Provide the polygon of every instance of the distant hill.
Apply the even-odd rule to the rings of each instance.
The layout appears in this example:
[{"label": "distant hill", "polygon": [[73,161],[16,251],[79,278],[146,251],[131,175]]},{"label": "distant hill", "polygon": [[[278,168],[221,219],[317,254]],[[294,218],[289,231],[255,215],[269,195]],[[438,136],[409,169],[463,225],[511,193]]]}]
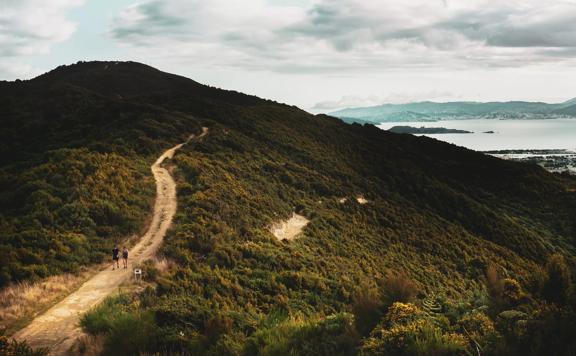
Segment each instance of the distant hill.
[{"label": "distant hill", "polygon": [[576,103],[575,103],[571,105],[562,106],[564,107],[555,110],[554,113],[562,115],[572,116],[576,116]]},{"label": "distant hill", "polygon": [[425,121],[464,119],[492,119],[497,118],[520,119],[549,118],[564,116],[576,117],[576,113],[571,109],[567,110],[575,99],[559,104],[551,104],[539,102],[525,102],[521,101],[501,102],[447,102],[443,103],[431,102],[419,102],[403,104],[387,104],[376,106],[344,109],[329,114],[349,121],[360,120],[376,123],[380,122]]},{"label": "distant hill", "polygon": [[409,134],[460,134],[473,133],[465,130],[442,128],[443,127],[424,127],[400,126],[394,126],[387,130],[394,133]]},{"label": "distant hill", "polygon": [[[110,247],[138,234],[145,225],[155,187],[148,167],[162,151],[206,127],[211,129],[203,141],[182,147],[167,164],[177,180],[178,211],[160,252],[166,263],[145,263],[146,284],[128,297],[116,297],[83,321],[86,332],[101,333],[106,354],[356,354],[361,347],[379,344],[369,338],[416,339],[388,333],[391,318],[404,318],[408,311],[420,320],[418,324],[394,329],[401,333],[420,330],[433,340],[418,347],[446,347],[440,352],[427,350],[424,354],[475,354],[481,341],[483,353],[511,354],[528,344],[571,351],[570,339],[572,314],[548,328],[548,313],[557,311],[543,302],[571,286],[563,287],[564,264],[548,289],[544,271],[552,253],[564,255],[569,264],[576,255],[576,178],[566,175],[552,174],[535,165],[506,161],[429,138],[391,133],[369,125],[349,124],[328,115],[313,115],[295,107],[231,91],[214,88],[134,62],[89,62],[61,67],[29,81],[0,82],[0,286],[78,270],[85,266],[109,260]],[[431,118],[436,110],[465,118],[465,112],[535,112],[549,106],[541,103],[423,103],[359,109],[365,115],[379,110],[391,116],[404,111]],[[278,241],[269,227],[292,216],[296,212],[310,221],[297,239]],[[399,314],[383,318],[393,300],[411,304],[398,304]]]},{"label": "distant hill", "polygon": [[560,105],[564,106],[567,106],[576,105],[576,98],[572,98],[572,99],[566,101],[560,104]]}]

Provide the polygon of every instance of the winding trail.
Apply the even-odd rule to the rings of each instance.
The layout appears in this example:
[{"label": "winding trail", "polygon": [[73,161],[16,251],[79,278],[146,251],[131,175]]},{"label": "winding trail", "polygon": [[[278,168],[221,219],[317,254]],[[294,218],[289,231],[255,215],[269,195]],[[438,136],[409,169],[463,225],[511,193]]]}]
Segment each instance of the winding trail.
[{"label": "winding trail", "polygon": [[[58,355],[66,353],[82,333],[79,323],[80,316],[95,306],[112,293],[124,282],[130,279],[132,275],[132,268],[111,270],[111,264],[86,281],[81,287],[44,313],[33,320],[28,326],[17,332],[14,336],[17,340],[26,340],[33,348],[45,347],[50,349],[51,354]],[[135,246],[130,251],[130,266],[136,265],[153,256],[157,250],[170,226],[177,209],[176,190],[176,184],[173,178],[167,170],[161,166],[164,160],[172,158],[177,150],[192,140],[197,140],[208,134],[208,128],[203,128],[203,134],[190,136],[186,142],[177,145],[164,152],[154,163],[151,168],[156,184],[156,196],[152,220],[147,231]]]}]

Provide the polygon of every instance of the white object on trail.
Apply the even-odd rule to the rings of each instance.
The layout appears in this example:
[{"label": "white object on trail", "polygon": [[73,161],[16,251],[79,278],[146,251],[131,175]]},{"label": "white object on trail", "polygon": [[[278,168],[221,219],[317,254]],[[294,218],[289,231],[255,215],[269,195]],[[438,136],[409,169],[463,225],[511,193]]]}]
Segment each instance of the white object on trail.
[{"label": "white object on trail", "polygon": [[142,270],[137,268],[138,269],[134,269],[134,277],[135,281],[141,281],[142,279]]}]

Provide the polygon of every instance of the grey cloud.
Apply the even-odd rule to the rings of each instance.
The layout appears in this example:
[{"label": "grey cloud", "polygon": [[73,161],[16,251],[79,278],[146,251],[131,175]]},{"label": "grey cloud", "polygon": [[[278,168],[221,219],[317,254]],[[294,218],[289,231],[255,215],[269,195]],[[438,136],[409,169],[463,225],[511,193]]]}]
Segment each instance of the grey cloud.
[{"label": "grey cloud", "polygon": [[[168,3],[153,0],[134,6],[137,15],[124,21],[121,15],[116,20],[111,33],[116,40],[145,48],[161,48],[167,44],[181,45],[185,52],[210,61],[208,65],[234,67],[288,73],[304,73],[311,72],[334,73],[345,70],[368,71],[402,67],[415,68],[432,68],[449,67],[455,69],[505,67],[515,67],[553,61],[575,61],[576,54],[567,50],[576,46],[576,11],[549,11],[542,15],[529,6],[520,8],[501,4],[488,7],[483,2],[463,10],[453,9],[444,0],[431,7],[439,12],[420,16],[398,5],[390,6],[390,11],[381,3],[375,2],[377,11],[362,6],[360,0],[322,0],[317,2],[296,21],[280,27],[267,24],[263,28],[249,22],[231,25],[214,10],[209,3],[193,3],[183,2],[178,6],[169,7]],[[218,56],[212,55],[209,51],[218,51]]]},{"label": "grey cloud", "polygon": [[488,38],[487,43],[488,45],[504,47],[576,47],[576,27],[573,25],[576,24],[576,15],[570,23],[549,23],[531,27],[509,27],[504,25],[496,32]]},{"label": "grey cloud", "polygon": [[534,24],[527,23],[513,24],[510,18],[520,15],[511,9],[501,10],[497,12],[475,13],[468,12],[443,22],[438,23],[435,27],[445,29],[459,33],[472,40],[482,40],[489,46],[514,48],[521,47],[576,47],[576,13],[576,6],[573,7],[574,14],[566,18],[554,17],[542,20]]},{"label": "grey cloud", "polygon": [[135,24],[124,24],[120,22],[116,23],[112,31],[113,37],[117,39],[133,39],[136,37],[143,38],[154,35],[163,35],[176,34],[186,23],[186,19],[170,14],[165,10],[165,4],[159,1],[152,1],[137,5],[136,9],[143,18],[138,20]]},{"label": "grey cloud", "polygon": [[[384,42],[394,40],[403,40],[414,41],[430,47],[441,48],[450,48],[449,37],[462,36],[470,40],[484,42],[487,46],[504,47],[576,47],[576,6],[573,7],[573,15],[563,18],[551,18],[543,20],[536,24],[529,24],[515,25],[511,24],[511,17],[524,14],[512,8],[504,8],[493,11],[480,10],[457,13],[448,19],[423,26],[400,28],[382,26],[382,22],[386,22],[386,17],[380,19],[374,14],[359,14],[346,7],[338,8],[335,0],[328,0],[315,5],[313,9],[308,12],[308,17],[301,23],[282,30],[283,34],[290,33],[301,36],[309,36],[325,40],[333,45],[337,50],[351,50],[354,46],[354,34],[364,29],[373,36],[369,39],[376,42]],[[430,34],[443,33],[445,37],[440,37],[437,41],[431,38]],[[340,5],[346,2],[342,1]]]}]

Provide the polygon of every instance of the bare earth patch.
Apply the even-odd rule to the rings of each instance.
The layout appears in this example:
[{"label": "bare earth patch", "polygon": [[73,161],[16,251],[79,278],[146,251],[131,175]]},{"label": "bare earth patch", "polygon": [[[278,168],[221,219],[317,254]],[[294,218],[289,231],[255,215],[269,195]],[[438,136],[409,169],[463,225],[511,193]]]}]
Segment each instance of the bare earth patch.
[{"label": "bare earth patch", "polygon": [[299,214],[293,213],[292,217],[288,220],[282,221],[276,223],[271,226],[270,231],[278,240],[282,240],[286,239],[289,240],[293,239],[302,232],[303,228],[309,223],[309,220],[305,217]]}]

